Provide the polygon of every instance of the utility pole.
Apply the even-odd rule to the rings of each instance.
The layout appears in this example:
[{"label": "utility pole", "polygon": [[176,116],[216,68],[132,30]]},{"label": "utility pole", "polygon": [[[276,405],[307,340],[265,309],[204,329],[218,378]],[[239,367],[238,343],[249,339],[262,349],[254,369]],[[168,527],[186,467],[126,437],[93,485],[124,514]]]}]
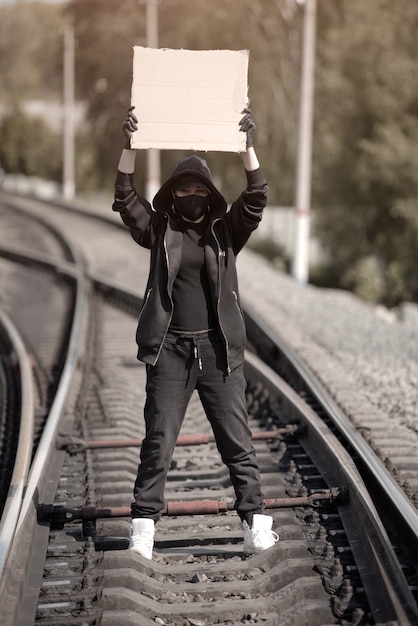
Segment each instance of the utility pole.
[{"label": "utility pole", "polygon": [[295,207],[295,242],[292,273],[297,282],[304,284],[308,281],[309,267],[309,248],[311,188],[312,152],[314,90],[315,49],[316,37],[316,0],[298,0],[299,4],[304,3],[303,46],[299,114],[296,184]]},{"label": "utility pole", "polygon": [[[146,198],[150,203],[161,186],[160,180],[161,178],[160,163],[160,150],[151,147],[147,151],[147,165],[146,188]],[[140,4],[146,4],[146,37],[147,47],[152,48],[158,48],[158,5],[161,0],[139,0]],[[139,119],[139,126],[141,122]]]},{"label": "utility pole", "polygon": [[72,25],[66,25],[64,32],[63,84],[63,191],[63,196],[67,199],[73,199],[75,195],[75,59],[75,49],[74,30]]}]

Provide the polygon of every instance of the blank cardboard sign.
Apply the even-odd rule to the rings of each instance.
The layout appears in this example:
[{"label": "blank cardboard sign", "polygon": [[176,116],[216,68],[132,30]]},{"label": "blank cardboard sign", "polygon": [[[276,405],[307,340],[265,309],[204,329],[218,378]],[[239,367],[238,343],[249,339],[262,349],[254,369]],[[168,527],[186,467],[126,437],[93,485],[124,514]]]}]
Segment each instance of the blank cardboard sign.
[{"label": "blank cardboard sign", "polygon": [[154,148],[161,149],[185,149],[190,150],[240,152],[246,150],[246,135],[239,130],[238,122],[243,117],[242,112],[248,101],[248,65],[249,53],[245,50],[238,51],[222,50],[198,51],[178,49],[157,49],[134,46],[133,75],[131,104],[135,106],[135,113],[139,122],[139,129],[132,135],[131,144],[132,149]]}]

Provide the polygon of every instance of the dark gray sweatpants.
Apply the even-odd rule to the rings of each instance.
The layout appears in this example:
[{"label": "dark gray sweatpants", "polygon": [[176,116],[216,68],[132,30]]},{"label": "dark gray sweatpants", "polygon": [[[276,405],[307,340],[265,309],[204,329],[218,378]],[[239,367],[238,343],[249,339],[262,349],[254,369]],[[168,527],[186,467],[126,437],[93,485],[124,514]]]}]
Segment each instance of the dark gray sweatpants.
[{"label": "dark gray sweatpants", "polygon": [[138,473],[134,488],[134,501],[132,505],[132,518],[143,517],[158,520],[165,505],[164,492],[167,474],[180,430],[192,393],[196,389],[207,417],[211,425],[222,461],[228,467],[236,498],[235,507],[241,519],[245,519],[251,524],[252,515],[263,511],[263,497],[261,492],[260,475],[248,425],[245,392],[246,383],[242,365],[226,376],[224,348],[216,330],[204,333],[190,334],[168,333],[156,366],[147,365],[146,400],[144,411],[146,435],[142,443]]}]

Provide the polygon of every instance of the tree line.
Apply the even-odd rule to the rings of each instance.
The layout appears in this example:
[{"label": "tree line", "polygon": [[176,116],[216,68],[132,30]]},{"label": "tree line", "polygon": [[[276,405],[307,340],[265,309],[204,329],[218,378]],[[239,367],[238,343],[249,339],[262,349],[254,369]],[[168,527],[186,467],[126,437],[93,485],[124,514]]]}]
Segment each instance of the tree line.
[{"label": "tree line", "polygon": [[[323,285],[351,289],[366,300],[393,306],[404,300],[418,301],[418,278],[416,270],[416,252],[418,241],[418,95],[416,91],[418,5],[415,0],[318,0],[312,196],[313,229],[326,255],[321,267],[311,268],[311,281]],[[76,40],[76,96],[87,103],[87,119],[77,133],[77,187],[81,190],[111,190],[122,140],[121,123],[129,104],[132,75],[132,46],[146,44],[146,3],[129,0],[71,0],[65,7],[39,2],[17,2],[0,8],[0,166],[6,171],[34,174],[59,181],[61,174],[61,139],[46,123],[25,116],[22,105],[25,98],[61,99],[62,87],[62,33],[66,19],[74,24]],[[199,49],[246,49],[250,50],[249,93],[257,127],[256,148],[269,185],[269,204],[290,206],[294,201],[296,145],[301,64],[303,7],[294,0],[161,0],[158,6],[160,47]],[[206,155],[216,180],[230,199],[243,188],[241,161],[233,155],[217,153]],[[164,150],[161,160],[163,178],[184,153]],[[144,184],[145,158],[138,155],[138,185]]]}]

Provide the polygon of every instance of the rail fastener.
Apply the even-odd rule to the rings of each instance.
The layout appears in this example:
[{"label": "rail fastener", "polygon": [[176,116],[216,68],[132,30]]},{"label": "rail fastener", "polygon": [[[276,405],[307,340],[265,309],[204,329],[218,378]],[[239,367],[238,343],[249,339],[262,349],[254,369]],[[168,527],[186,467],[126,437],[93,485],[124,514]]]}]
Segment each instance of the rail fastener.
[{"label": "rail fastener", "polygon": [[[40,524],[50,523],[53,529],[63,529],[66,523],[81,521],[83,525],[83,537],[96,537],[96,521],[100,519],[119,518],[131,517],[131,507],[115,507],[99,508],[92,506],[87,506],[79,508],[72,508],[61,505],[39,504],[37,508],[37,519]],[[310,495],[295,497],[264,499],[265,509],[284,508],[313,507],[316,502],[341,503],[346,501],[348,497],[348,489],[344,487],[336,487],[328,489],[314,491]],[[201,500],[199,501],[179,501],[169,502],[160,513],[164,516],[215,515],[235,509],[233,503],[222,500]]]},{"label": "rail fastener", "polygon": [[[85,450],[134,447],[141,447],[143,439],[139,438],[127,439],[113,439],[87,440],[71,436],[59,435],[56,442],[57,449],[65,450],[71,455],[76,454]],[[277,439],[292,435],[301,434],[301,425],[292,423],[273,430],[252,432],[252,440],[259,441],[273,439]],[[178,436],[176,446],[189,446],[206,445],[215,441],[214,435],[198,434],[186,434]]]}]

